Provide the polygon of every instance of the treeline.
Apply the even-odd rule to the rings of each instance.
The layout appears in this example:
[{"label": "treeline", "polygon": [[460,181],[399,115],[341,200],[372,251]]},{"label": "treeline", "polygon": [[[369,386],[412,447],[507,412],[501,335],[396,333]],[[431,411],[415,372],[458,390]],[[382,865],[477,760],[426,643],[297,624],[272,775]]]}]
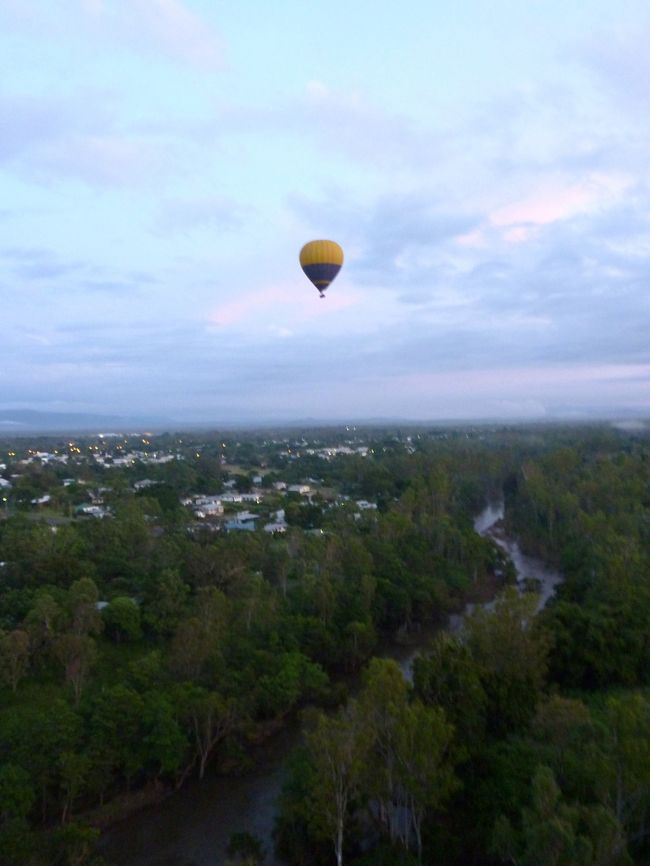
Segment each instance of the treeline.
[{"label": "treeline", "polygon": [[646,438],[629,440],[615,447],[600,440],[579,441],[572,447],[557,448],[535,461],[525,461],[518,472],[510,477],[506,486],[508,520],[514,532],[543,557],[557,562],[565,578],[555,601],[542,616],[554,639],[549,661],[552,679],[567,689],[595,689],[650,685],[650,451]]},{"label": "treeline", "polygon": [[648,568],[650,468],[648,440],[599,429],[524,434],[503,456],[507,526],[525,548],[560,567],[566,579],[544,612],[534,617],[534,596],[506,592],[492,610],[480,610],[468,619],[463,635],[441,635],[430,653],[415,662],[413,686],[409,688],[392,662],[372,661],[359,699],[338,712],[312,715],[306,722],[305,742],[286,788],[277,829],[278,849],[292,866],[346,862],[366,866],[424,863],[439,866],[624,866],[647,863],[650,852],[650,572]]},{"label": "treeline", "polygon": [[114,520],[75,522],[53,528],[18,515],[0,522],[0,849],[6,865],[90,863],[96,834],[87,817],[105,805],[153,786],[178,786],[191,774],[202,776],[209,766],[246,766],[248,745],[297,707],[310,701],[332,706],[341,700],[341,687],[332,684],[332,676],[358,669],[370,657],[380,638],[447,616],[492,574],[497,557],[495,547],[474,534],[470,516],[502,474],[502,464],[473,447],[395,456],[390,453],[336,463],[351,493],[373,491],[383,499],[381,511],[357,521],[345,508],[323,509],[324,536],[314,536],[296,529],[279,539],[261,533],[189,534],[174,516],[173,502],[134,495],[118,484],[113,494]]}]

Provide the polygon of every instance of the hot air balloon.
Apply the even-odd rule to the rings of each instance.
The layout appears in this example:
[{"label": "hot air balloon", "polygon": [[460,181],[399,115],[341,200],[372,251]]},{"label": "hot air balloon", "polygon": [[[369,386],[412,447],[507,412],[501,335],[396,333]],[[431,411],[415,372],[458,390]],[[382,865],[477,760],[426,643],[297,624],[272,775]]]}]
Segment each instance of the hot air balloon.
[{"label": "hot air balloon", "polygon": [[325,297],[324,292],[340,271],[344,258],[343,250],[336,242],[329,240],[314,240],[305,244],[301,249],[299,259],[301,267],[308,278],[319,291],[321,298]]}]

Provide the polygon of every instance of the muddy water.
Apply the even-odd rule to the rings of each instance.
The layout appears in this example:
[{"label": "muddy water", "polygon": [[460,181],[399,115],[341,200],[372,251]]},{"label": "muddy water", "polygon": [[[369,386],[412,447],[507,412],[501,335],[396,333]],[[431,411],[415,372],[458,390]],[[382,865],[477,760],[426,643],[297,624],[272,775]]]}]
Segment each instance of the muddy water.
[{"label": "muddy water", "polygon": [[[278,799],[287,771],[287,758],[300,739],[299,723],[295,720],[259,747],[254,755],[255,771],[238,777],[219,777],[192,781],[162,802],[141,811],[109,829],[100,840],[100,852],[112,866],[223,866],[226,859],[226,847],[232,833],[247,831],[262,840],[267,852],[265,866],[280,866],[280,861],[273,856],[272,834]],[[495,502],[488,505],[475,520],[474,527],[479,534],[492,537],[513,561],[520,585],[529,577],[540,583],[540,608],[550,597],[561,578],[559,574],[547,568],[540,561],[522,554],[516,541],[506,537],[499,526],[503,515],[503,502]],[[405,676],[410,680],[413,659],[425,650],[433,632],[428,630],[418,637],[417,646],[391,648],[381,654],[397,660]],[[456,632],[462,628],[463,615],[450,617],[449,629]]]},{"label": "muddy water", "polygon": [[536,558],[528,556],[522,553],[517,541],[508,537],[504,534],[501,522],[504,513],[503,502],[490,504],[476,519],[474,523],[475,528],[478,533],[492,538],[507,555],[515,567],[519,588],[523,591],[529,582],[534,586],[534,590],[538,595],[538,601],[537,612],[542,609],[554,593],[562,578],[559,572],[551,568]]}]

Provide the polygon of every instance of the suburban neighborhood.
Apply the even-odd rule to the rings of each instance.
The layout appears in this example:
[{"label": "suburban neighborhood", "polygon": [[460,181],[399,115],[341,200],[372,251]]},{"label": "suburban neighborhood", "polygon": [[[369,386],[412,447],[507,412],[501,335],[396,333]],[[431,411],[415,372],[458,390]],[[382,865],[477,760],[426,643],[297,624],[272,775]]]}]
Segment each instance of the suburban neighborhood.
[{"label": "suburban neighborhood", "polygon": [[[76,520],[110,520],[124,498],[132,497],[149,507],[152,530],[164,531],[164,516],[173,511],[176,521],[184,522],[188,532],[260,532],[282,535],[293,526],[309,531],[321,528],[327,514],[335,511],[357,521],[377,511],[378,503],[367,497],[354,499],[337,477],[342,464],[367,460],[376,447],[371,434],[350,428],[317,438],[311,435],[225,437],[142,433],[85,435],[60,441],[53,437],[33,442],[27,437],[0,446],[0,491],[3,517],[16,512],[55,527]],[[413,436],[395,434],[382,447],[414,454]]]}]

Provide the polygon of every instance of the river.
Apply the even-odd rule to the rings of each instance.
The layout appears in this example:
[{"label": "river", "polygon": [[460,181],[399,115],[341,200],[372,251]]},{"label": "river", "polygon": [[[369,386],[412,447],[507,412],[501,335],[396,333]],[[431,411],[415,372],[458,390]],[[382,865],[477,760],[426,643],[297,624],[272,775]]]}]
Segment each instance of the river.
[{"label": "river", "polygon": [[[226,847],[232,833],[247,831],[262,840],[267,852],[265,866],[281,866],[273,854],[272,835],[278,800],[287,771],[287,758],[300,739],[300,723],[295,718],[254,752],[255,771],[236,777],[216,777],[192,781],[160,803],[146,808],[113,826],[103,834],[99,847],[100,852],[112,866],[223,866],[226,860]],[[502,530],[503,502],[492,502],[475,518],[474,527],[479,534],[491,537],[512,560],[521,589],[527,579],[535,581],[539,592],[539,609],[548,601],[561,579],[559,573],[548,568],[540,561],[522,554],[517,542],[506,537]],[[410,680],[413,659],[425,650],[432,632],[424,632],[416,647],[393,647],[381,655],[397,660],[405,676]],[[449,630],[455,632],[461,629],[464,614],[450,617]],[[474,606],[468,605],[467,612]]]}]

